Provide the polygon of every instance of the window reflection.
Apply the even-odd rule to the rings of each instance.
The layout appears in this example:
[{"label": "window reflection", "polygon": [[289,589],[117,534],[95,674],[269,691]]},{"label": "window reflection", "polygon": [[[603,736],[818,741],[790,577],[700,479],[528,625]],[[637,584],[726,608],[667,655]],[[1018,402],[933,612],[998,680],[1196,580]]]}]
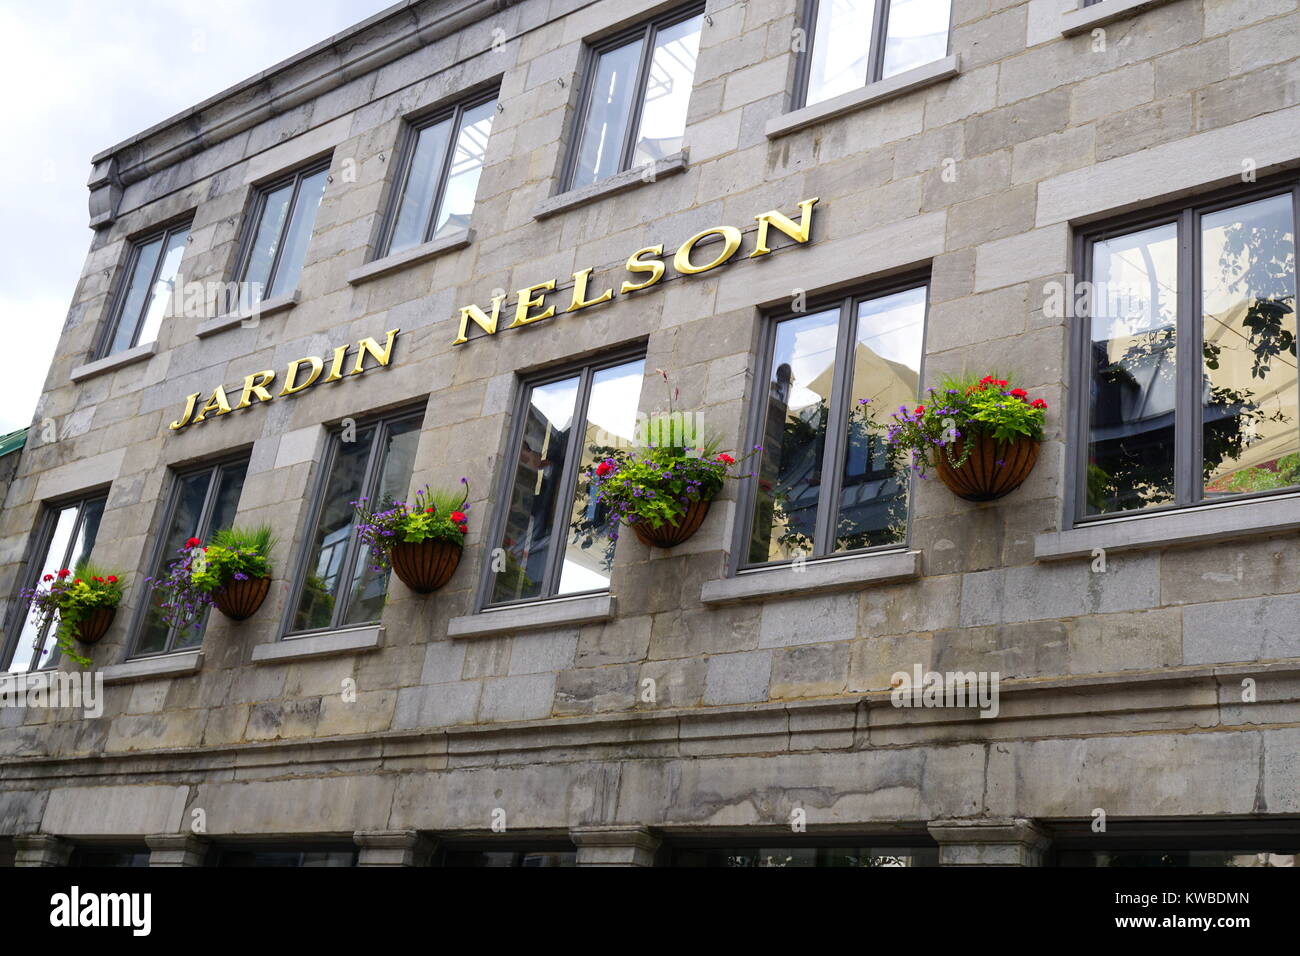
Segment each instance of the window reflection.
[{"label": "window reflection", "polygon": [[869,54],[875,5],[874,0],[822,0],[818,3],[809,58],[809,70],[805,103],[811,105],[864,86],[868,81]]},{"label": "window reflection", "polygon": [[673,853],[673,865],[680,867],[821,867],[884,868],[938,866],[938,847],[765,847],[680,848]]},{"label": "window reflection", "polygon": [[697,17],[657,31],[647,79],[638,138],[631,162],[633,166],[658,160],[680,151],[699,47],[701,18]]},{"label": "window reflection", "polygon": [[943,58],[947,52],[951,0],[890,0],[888,22],[882,59],[881,78],[886,78]]},{"label": "window reflection", "polygon": [[852,359],[852,381],[835,550],[848,550],[897,543],[906,539],[909,473],[893,467],[882,434],[868,430],[858,409],[890,410],[914,402],[919,392],[926,298],[926,289],[922,287],[862,302],[858,308],[858,321]]},{"label": "window reflection", "polygon": [[[59,508],[50,515],[45,534],[47,538],[32,566],[31,585],[43,585],[45,575],[55,575],[64,568],[73,569],[90,560],[104,511],[106,498],[98,497]],[[23,618],[13,643],[9,661],[0,670],[17,673],[55,666],[59,657],[57,642],[57,618],[49,623],[44,630],[38,628],[30,613]]]},{"label": "window reflection", "polygon": [[1174,412],[1176,395],[1177,229],[1173,223],[1095,243],[1091,267],[1095,291],[1091,299],[1090,428],[1087,473],[1088,513],[1103,513],[1159,505],[1174,500]]},{"label": "window reflection", "polygon": [[829,411],[834,379],[839,313],[837,309],[781,322],[777,327],[766,401],[765,425],[760,443],[763,448],[759,463],[754,521],[748,560],[756,564],[790,557],[797,551],[810,555],[815,545],[815,529]]},{"label": "window reflection", "polygon": [[1300,409],[1297,396],[1295,243],[1290,196],[1279,196],[1205,215],[1201,223],[1203,343],[1202,350],[1204,377],[1201,390],[1205,495],[1211,497],[1237,493],[1265,491],[1300,484]]}]

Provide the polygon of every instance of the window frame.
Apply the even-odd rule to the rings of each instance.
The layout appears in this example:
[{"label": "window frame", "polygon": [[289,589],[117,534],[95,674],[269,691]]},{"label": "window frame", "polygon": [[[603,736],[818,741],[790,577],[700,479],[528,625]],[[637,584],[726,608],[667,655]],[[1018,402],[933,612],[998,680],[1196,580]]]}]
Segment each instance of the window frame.
[{"label": "window frame", "polygon": [[[52,543],[60,511],[76,506],[77,511],[67,545],[59,563],[59,568],[66,568],[79,534],[84,524],[87,504],[103,500],[106,514],[109,489],[103,488],[44,503],[37,526],[36,533],[29,541],[27,556],[20,576],[18,589],[39,586],[43,559]],[[17,598],[16,590],[12,610],[5,622],[3,639],[0,643],[0,674],[31,673],[53,670],[62,656],[56,643],[48,661],[21,672],[10,671],[10,667],[22,636],[23,626],[30,615],[30,607]],[[49,638],[49,624],[41,632],[40,647],[44,647]]]},{"label": "window frame", "polygon": [[[247,451],[232,453],[199,465],[172,470],[169,477],[170,487],[162,519],[156,527],[154,542],[149,550],[149,574],[159,567],[166,544],[166,535],[174,518],[184,479],[208,473],[208,484],[200,511],[199,526],[196,536],[202,538],[215,530],[209,527],[219,484],[219,476],[223,470],[239,464],[248,466],[251,452]],[[200,650],[202,645],[202,638],[192,647],[176,648],[176,639],[183,629],[176,625],[170,625],[163,651],[141,652],[139,648],[153,593],[153,587],[145,584],[142,580],[141,598],[133,612],[130,625],[127,660],[144,660]],[[205,611],[200,634],[205,635],[210,611]]]},{"label": "window frame", "polygon": [[[191,232],[193,224],[193,214],[158,227],[130,240],[130,249],[125,266],[121,271],[113,295],[109,321],[105,323],[93,354],[97,360],[120,354],[140,345],[139,339],[144,325],[144,319],[152,298],[152,290],[156,284],[164,262],[168,241],[174,234],[183,230]],[[118,352],[111,352],[112,344],[121,326],[135,271],[142,248],[156,239],[162,243],[158,259],[153,268],[148,286],[150,292],[134,321],[135,325],[130,345]],[[186,256],[183,251],[181,261],[183,265]],[[186,246],[190,243],[191,237],[187,235]],[[182,275],[178,266],[177,276]]]},{"label": "window frame", "polygon": [[[569,364],[537,375],[519,378],[505,453],[496,478],[496,499],[493,503],[489,527],[492,533],[486,540],[487,555],[501,544],[511,505],[511,489],[519,464],[519,453],[532,392],[536,388],[575,377],[579,378],[571,434],[585,436],[591,390],[595,374],[601,371],[646,358],[646,346],[644,342],[577,364]],[[587,597],[610,593],[610,587],[563,594],[557,594],[567,543],[567,536],[582,456],[580,447],[566,466],[566,473],[558,485],[556,508],[567,502],[563,521],[554,513],[542,593],[537,596],[497,602],[491,600],[495,575],[490,560],[484,561],[474,605],[477,612]]]},{"label": "window frame", "polygon": [[[835,376],[822,462],[823,476],[831,464],[831,481],[823,481],[818,497],[814,553],[804,557],[807,562],[840,560],[861,555],[907,551],[911,543],[915,477],[908,471],[908,519],[903,541],[843,551],[822,551],[822,543],[831,540],[832,509],[837,516],[840,508],[827,508],[838,501],[843,488],[843,468],[847,452],[845,415],[830,414],[836,406],[848,412],[852,389],[851,356],[859,321],[857,306],[862,302],[885,297],[920,287],[925,290],[921,337],[922,346],[918,377],[918,400],[924,387],[930,312],[931,274],[929,268],[898,275],[882,282],[853,286],[847,291],[811,299],[801,313],[787,308],[762,314],[758,355],[746,423],[747,449],[762,444],[767,408],[763,398],[771,378],[776,331],[783,322],[838,307],[839,313],[834,370]],[[751,563],[747,555],[753,531],[756,481],[741,481],[737,499],[737,516],[734,542],[728,562],[728,577],[790,565],[792,559]]]},{"label": "window frame", "polygon": [[[266,202],[270,194],[287,185],[293,184],[288,203],[286,216],[276,240],[276,251],[269,269],[261,301],[271,298],[270,293],[280,269],[286,238],[294,223],[294,214],[303,181],[320,172],[330,170],[332,163],[332,155],[304,164],[291,171],[258,185],[255,192],[253,204],[246,221],[235,272],[236,282],[242,283],[247,281],[247,271],[250,266],[257,234],[266,210]],[[312,236],[316,231],[313,223]],[[283,294],[292,294],[292,289]]]},{"label": "window frame", "polygon": [[[292,629],[313,555],[307,549],[318,530],[325,496],[338,454],[342,424],[336,423],[330,427],[310,494],[292,580],[293,585],[286,603],[280,630],[282,639],[289,640],[356,628],[375,626],[379,621],[357,624],[341,624],[340,619],[351,603],[349,594],[347,600],[335,599],[329,624],[323,627],[300,630]],[[404,408],[355,420],[355,428],[359,431],[372,426],[376,428],[367,457],[363,481],[362,496],[372,497],[379,472],[379,456],[376,451],[382,446],[382,438],[394,424],[415,420],[422,426],[426,411],[423,406]],[[353,523],[342,565],[344,569],[352,568],[362,547]]]},{"label": "window frame", "polygon": [[[598,41],[586,44],[582,69],[579,106],[574,115],[571,139],[561,181],[563,192],[575,189],[574,182],[577,172],[586,120],[589,116],[594,90],[595,75],[603,56],[639,39],[643,41],[633,98],[633,105],[620,149],[618,168],[615,172],[588,185],[594,186],[630,169],[643,114],[650,67],[654,51],[654,38],[658,31],[706,14],[706,6],[702,0],[667,11]],[[695,87],[692,75],[692,94]]]},{"label": "window frame", "polygon": [[[435,224],[446,199],[446,190],[451,173],[460,126],[465,113],[494,100],[499,101],[499,87],[494,85],[436,109],[408,118],[404,125],[399,156],[399,175],[393,182],[373,261],[397,254],[391,251],[391,243],[412,169],[415,153],[420,135],[424,130],[445,120],[451,121],[449,146],[438,171],[434,201],[423,230],[421,244],[431,242]],[[477,207],[477,189],[474,203]]]},{"label": "window frame", "polygon": [[[1263,180],[1246,188],[1234,186],[1119,216],[1076,230],[1073,251],[1076,281],[1090,289],[1092,281],[1092,250],[1097,242],[1164,225],[1177,226],[1177,309],[1175,315],[1176,369],[1174,431],[1174,502],[1151,507],[1087,515],[1086,473],[1091,416],[1089,355],[1092,313],[1073,315],[1077,289],[1067,289],[1074,328],[1068,338],[1070,353],[1067,366],[1074,385],[1070,390],[1067,404],[1065,513],[1068,527],[1080,527],[1198,509],[1229,503],[1298,494],[1300,485],[1254,492],[1242,492],[1205,498],[1202,478],[1203,444],[1199,380],[1204,328],[1200,223],[1206,215],[1269,198],[1291,196],[1294,240],[1298,251],[1296,282],[1300,290],[1300,178],[1293,173]],[[1196,348],[1181,348],[1184,339],[1194,344]]]},{"label": "window frame", "polygon": [[[807,39],[804,50],[799,52],[791,110],[820,105],[835,97],[830,97],[811,105],[807,101],[812,63],[813,45],[816,34],[817,16],[822,0],[806,0],[799,25]],[[871,35],[867,40],[869,46],[867,75],[860,89],[882,81],[881,77],[891,0],[874,0],[874,8]],[[952,37],[953,31],[952,10],[953,0],[949,0],[949,16],[945,56],[952,55]]]}]

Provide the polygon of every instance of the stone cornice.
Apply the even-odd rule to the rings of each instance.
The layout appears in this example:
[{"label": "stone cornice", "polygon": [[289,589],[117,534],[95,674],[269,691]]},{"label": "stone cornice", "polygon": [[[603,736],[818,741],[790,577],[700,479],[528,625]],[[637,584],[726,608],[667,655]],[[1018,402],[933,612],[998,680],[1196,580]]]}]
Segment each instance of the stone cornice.
[{"label": "stone cornice", "polygon": [[92,229],[112,224],[124,188],[369,73],[486,17],[515,5],[520,0],[405,0],[93,156],[89,185]]},{"label": "stone cornice", "polygon": [[[14,757],[0,760],[1,791],[74,783],[93,785],[124,776],[147,777],[155,783],[179,783],[222,775],[248,779],[269,776],[450,769],[525,764],[834,750],[859,750],[942,744],[981,743],[1055,736],[1095,736],[1113,733],[1243,731],[1280,723],[1276,717],[1256,723],[1224,724],[1219,718],[1220,688],[1250,677],[1257,681],[1261,708],[1300,701],[1300,659],[1251,665],[1207,666],[1057,679],[1003,681],[999,717],[983,720],[973,709],[917,709],[893,707],[888,691],[834,698],[721,707],[624,713],[310,739],[297,739],[211,747],[157,749],[113,754]],[[1282,723],[1300,725],[1300,707]]]}]

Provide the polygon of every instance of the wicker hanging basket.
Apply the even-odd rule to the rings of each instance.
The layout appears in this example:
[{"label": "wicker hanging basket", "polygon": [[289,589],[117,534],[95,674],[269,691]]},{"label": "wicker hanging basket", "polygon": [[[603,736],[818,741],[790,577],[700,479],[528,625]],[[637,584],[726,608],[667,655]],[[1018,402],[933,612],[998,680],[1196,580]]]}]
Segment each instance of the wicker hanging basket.
[{"label": "wicker hanging basket", "polygon": [[685,512],[676,524],[662,524],[657,528],[651,527],[648,523],[640,521],[631,525],[638,539],[648,546],[668,549],[680,544],[690,538],[700,527],[708,514],[711,504],[711,499],[689,502]]},{"label": "wicker hanging basket", "polygon": [[[986,435],[975,435],[972,440],[969,458],[958,468],[952,467],[946,449],[939,449],[935,455],[937,472],[944,484],[957,496],[970,501],[990,501],[1005,496],[1020,486],[1027,478],[1038,460],[1041,442],[1025,437],[1009,441],[998,441]],[[960,438],[951,447],[954,458],[960,459],[965,452],[966,438]]]},{"label": "wicker hanging basket", "polygon": [[455,571],[461,558],[462,546],[445,540],[428,540],[421,542],[399,542],[393,545],[389,556],[394,573],[410,589],[421,594],[431,593],[446,584]]},{"label": "wicker hanging basket", "polygon": [[100,607],[95,609],[75,626],[75,636],[78,641],[87,645],[95,644],[106,634],[115,616],[116,607]]},{"label": "wicker hanging basket", "polygon": [[261,606],[269,591],[271,580],[270,576],[243,580],[231,580],[214,594],[214,603],[221,612],[232,620],[241,621],[251,617]]}]

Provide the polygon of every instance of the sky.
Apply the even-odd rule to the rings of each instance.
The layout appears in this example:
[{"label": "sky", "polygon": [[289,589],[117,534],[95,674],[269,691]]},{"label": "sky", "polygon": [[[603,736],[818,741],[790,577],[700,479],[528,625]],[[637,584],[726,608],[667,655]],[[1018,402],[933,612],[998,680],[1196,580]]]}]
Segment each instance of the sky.
[{"label": "sky", "polygon": [[0,283],[0,332],[7,360],[0,381],[0,435],[30,424],[90,243],[87,182],[91,156],[392,5],[396,0],[0,0],[0,35],[5,41],[0,63]]}]

